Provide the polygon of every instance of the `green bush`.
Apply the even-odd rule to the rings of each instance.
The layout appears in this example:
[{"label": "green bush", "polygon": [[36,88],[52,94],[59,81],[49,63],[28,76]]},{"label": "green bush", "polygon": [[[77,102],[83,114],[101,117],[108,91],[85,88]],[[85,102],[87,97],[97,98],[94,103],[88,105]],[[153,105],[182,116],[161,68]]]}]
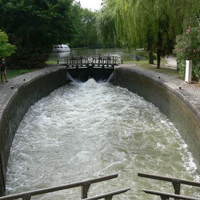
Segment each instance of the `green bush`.
[{"label": "green bush", "polygon": [[8,37],[6,33],[0,30],[0,59],[2,58],[6,58],[13,54],[15,52],[16,48],[16,46],[10,44],[8,40]]},{"label": "green bush", "polygon": [[181,77],[184,78],[185,74],[186,59],[187,60],[192,60],[193,64],[192,75],[192,79],[195,80],[199,80],[200,74],[200,70],[199,66],[200,60],[200,27],[189,27],[187,31],[181,35],[177,36],[175,48],[175,52],[177,56],[179,72]]}]

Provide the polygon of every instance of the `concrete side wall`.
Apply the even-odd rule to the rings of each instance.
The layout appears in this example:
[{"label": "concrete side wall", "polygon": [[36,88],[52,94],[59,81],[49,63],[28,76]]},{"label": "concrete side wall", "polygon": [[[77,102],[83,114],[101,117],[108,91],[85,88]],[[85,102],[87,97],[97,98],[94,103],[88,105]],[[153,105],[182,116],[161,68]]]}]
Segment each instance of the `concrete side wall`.
[{"label": "concrete side wall", "polygon": [[176,87],[172,87],[171,85],[164,81],[158,78],[158,74],[156,78],[149,74],[144,72],[138,71],[137,69],[129,68],[119,67],[115,69],[114,74],[115,84],[126,88],[142,97],[146,100],[152,103],[159,108],[161,112],[165,114],[173,123],[179,131],[185,141],[188,145],[189,148],[198,164],[200,164],[200,117],[199,113],[191,103],[187,99],[183,93],[186,91],[180,90]]},{"label": "concrete side wall", "polygon": [[10,150],[15,133],[25,113],[26,113],[30,106],[56,89],[66,84],[66,69],[63,67],[51,67],[18,77],[9,81],[7,85],[2,86],[1,90],[3,95],[1,96],[0,101],[1,110],[0,113],[0,193],[1,197],[4,193],[5,189],[6,171]]}]

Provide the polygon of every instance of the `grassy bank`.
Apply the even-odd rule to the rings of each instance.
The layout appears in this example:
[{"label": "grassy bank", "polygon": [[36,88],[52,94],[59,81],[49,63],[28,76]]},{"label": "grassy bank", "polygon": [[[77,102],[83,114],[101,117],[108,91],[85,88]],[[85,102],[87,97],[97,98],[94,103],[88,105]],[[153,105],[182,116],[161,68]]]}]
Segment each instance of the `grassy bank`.
[{"label": "grassy bank", "polygon": [[153,64],[149,64],[148,60],[143,60],[141,61],[125,61],[124,64],[135,64],[135,65],[144,69],[145,69],[161,73],[171,76],[175,77],[176,78],[180,78],[178,71],[174,69],[169,68],[167,65],[166,61],[164,60],[161,61],[161,65],[159,70],[157,67],[156,62],[152,65]]},{"label": "grassy bank", "polygon": [[8,79],[16,77],[20,75],[25,74],[36,70],[38,69],[25,69],[17,70],[7,69],[7,77]]}]

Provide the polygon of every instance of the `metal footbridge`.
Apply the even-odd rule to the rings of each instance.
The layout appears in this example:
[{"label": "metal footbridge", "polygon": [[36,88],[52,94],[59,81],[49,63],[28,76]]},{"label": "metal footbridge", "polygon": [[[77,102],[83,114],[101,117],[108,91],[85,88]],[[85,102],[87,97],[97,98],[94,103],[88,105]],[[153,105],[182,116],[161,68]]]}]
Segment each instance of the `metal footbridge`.
[{"label": "metal footbridge", "polygon": [[85,57],[81,56],[77,57],[68,57],[64,58],[64,62],[57,61],[57,64],[60,65],[66,66],[66,70],[68,74],[69,75],[74,79],[76,79],[84,82],[91,78],[95,79],[97,81],[102,80],[106,80],[110,77],[114,70],[114,67],[118,65],[120,61],[119,57],[115,56],[111,56],[107,55],[109,56],[101,56]]}]

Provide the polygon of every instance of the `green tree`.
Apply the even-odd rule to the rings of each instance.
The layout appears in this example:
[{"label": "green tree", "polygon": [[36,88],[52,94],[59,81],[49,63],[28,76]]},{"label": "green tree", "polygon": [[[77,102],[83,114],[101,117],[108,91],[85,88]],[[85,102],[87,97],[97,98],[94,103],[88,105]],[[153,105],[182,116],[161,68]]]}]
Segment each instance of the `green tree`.
[{"label": "green tree", "polygon": [[15,52],[16,48],[15,46],[10,44],[8,40],[8,36],[5,34],[7,33],[5,33],[0,30],[0,58],[6,58],[13,54]]},{"label": "green tree", "polygon": [[99,37],[101,38],[103,42],[106,47],[116,47],[118,44],[116,30],[116,9],[116,2],[113,0],[109,1],[104,2],[104,5],[101,11],[98,13],[97,18],[97,27]]},{"label": "green tree", "polygon": [[73,16],[74,14],[73,21],[75,29],[74,38],[70,45],[74,47],[98,47],[100,44],[101,43],[99,39],[97,34],[96,15],[97,15],[96,12],[93,12],[87,9],[82,8],[79,2],[76,2],[73,6]]},{"label": "green tree", "polygon": [[1,29],[7,32],[10,38],[11,43],[16,45],[17,49],[16,54],[13,55],[10,60],[10,64],[16,67],[32,68],[35,67],[42,67],[47,59],[50,52],[54,44],[64,43],[70,41],[73,35],[73,26],[71,16],[72,15],[71,10],[72,0],[27,0],[29,1],[21,0],[0,0],[0,25]]},{"label": "green tree", "polygon": [[176,36],[182,33],[185,28],[187,27],[191,20],[191,15],[194,15],[194,13],[199,13],[200,5],[200,0],[194,0],[192,1],[186,0],[177,1],[171,0],[116,0],[114,6],[113,3],[114,0],[105,0],[104,7],[108,6],[116,15],[115,19],[116,27],[117,39],[124,45],[131,47],[145,47],[147,50],[157,52],[157,67],[160,68],[160,61],[161,55],[165,55],[171,53],[173,49],[175,42]]}]

